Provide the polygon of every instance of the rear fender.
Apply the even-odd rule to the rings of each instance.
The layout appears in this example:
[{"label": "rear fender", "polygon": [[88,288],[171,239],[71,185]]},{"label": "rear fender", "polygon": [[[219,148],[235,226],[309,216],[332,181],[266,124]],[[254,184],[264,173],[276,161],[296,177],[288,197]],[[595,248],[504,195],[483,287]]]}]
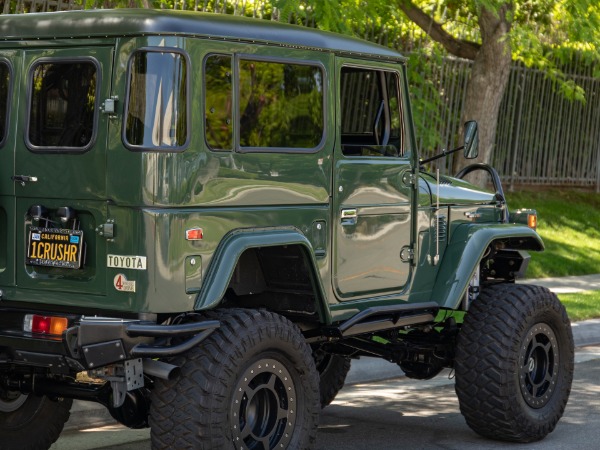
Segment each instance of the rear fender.
[{"label": "rear fender", "polygon": [[503,241],[506,250],[520,250],[543,251],[545,247],[540,236],[533,230],[527,226],[502,224],[492,226],[483,224],[463,224],[458,227],[453,234],[452,239],[444,254],[432,293],[431,299],[443,307],[453,309],[457,308],[462,300],[467,288],[489,245],[496,241]]},{"label": "rear fender", "polygon": [[224,237],[216,250],[207,272],[202,288],[195,301],[195,310],[203,310],[217,307],[224,297],[240,257],[247,250],[253,248],[298,245],[302,247],[308,260],[309,270],[318,304],[316,306],[322,318],[327,317],[323,305],[326,298],[318,271],[312,246],[307,238],[298,230],[294,228],[278,228],[276,229],[250,229],[238,230],[231,232]]}]

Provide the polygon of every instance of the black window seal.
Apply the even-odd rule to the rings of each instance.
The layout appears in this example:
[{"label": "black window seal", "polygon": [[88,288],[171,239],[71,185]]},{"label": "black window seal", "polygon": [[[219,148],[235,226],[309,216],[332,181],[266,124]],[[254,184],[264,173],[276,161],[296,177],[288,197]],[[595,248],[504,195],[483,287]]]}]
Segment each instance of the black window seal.
[{"label": "black window seal", "polygon": [[[96,58],[91,56],[69,57],[58,57],[42,57],[35,60],[31,65],[28,72],[27,99],[27,113],[26,124],[24,132],[24,142],[29,151],[36,153],[59,154],[82,154],[90,151],[95,144],[97,138],[99,117],[99,111],[100,97],[102,82],[102,72],[100,63]],[[32,143],[29,138],[29,134],[31,118],[31,111],[33,96],[33,72],[40,64],[57,64],[80,63],[83,62],[90,62],[96,67],[96,84],[94,114],[92,135],[89,142],[86,146],[82,147],[50,146],[39,146]]]},{"label": "black window seal", "polygon": [[[290,57],[276,57],[242,53],[234,55],[234,144],[235,151],[239,153],[297,153],[302,154],[313,153],[317,153],[322,150],[325,146],[327,136],[328,86],[328,74],[325,64],[317,60],[302,60]],[[323,103],[322,108],[323,126],[323,130],[320,142],[316,146],[311,148],[291,147],[241,147],[240,142],[239,107],[240,96],[239,69],[239,62],[242,60],[286,64],[303,65],[316,67],[320,68],[323,75],[323,89],[322,93]]]},{"label": "black window seal", "polygon": [[[206,54],[202,62],[202,101],[203,131],[204,143],[209,150],[214,152],[221,153],[233,152],[235,148],[236,137],[236,105],[235,82],[236,78],[234,77],[235,69],[235,62],[234,55],[230,53],[220,52],[211,52]],[[207,94],[205,78],[206,70],[206,63],[209,58],[214,56],[229,57],[231,60],[231,72],[232,81],[231,85],[232,89],[231,93],[232,97],[232,144],[230,149],[223,149],[213,148],[208,142],[206,132],[207,128],[206,113],[206,102]]]},{"label": "black window seal", "polygon": [[[127,65],[125,103],[123,114],[121,136],[123,145],[129,150],[135,152],[181,153],[185,151],[189,146],[191,139],[191,111],[190,107],[191,93],[191,77],[192,69],[191,60],[187,52],[181,48],[173,47],[165,47],[150,46],[138,48],[134,51],[129,58]],[[148,147],[140,145],[135,145],[128,142],[126,136],[126,130],[129,107],[129,103],[131,67],[136,53],[173,53],[181,55],[184,59],[187,66],[185,83],[186,89],[186,139],[183,145],[175,147],[171,146],[158,146]]]},{"label": "black window seal", "polygon": [[14,76],[14,72],[11,63],[9,59],[4,57],[0,57],[0,64],[5,64],[8,69],[9,77],[8,91],[6,101],[6,110],[5,114],[4,135],[0,141],[0,149],[3,148],[6,143],[8,136],[9,132],[10,116],[12,110],[11,105],[12,100],[13,96]]}]

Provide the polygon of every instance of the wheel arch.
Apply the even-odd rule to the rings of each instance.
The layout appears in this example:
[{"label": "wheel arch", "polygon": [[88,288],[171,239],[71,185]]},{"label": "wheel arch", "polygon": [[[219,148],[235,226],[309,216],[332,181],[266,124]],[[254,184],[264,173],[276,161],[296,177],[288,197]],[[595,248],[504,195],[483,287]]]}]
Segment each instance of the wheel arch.
[{"label": "wheel arch", "polygon": [[[231,232],[225,236],[219,245],[207,270],[206,276],[203,282],[203,286],[196,299],[194,309],[199,310],[213,309],[218,306],[228,306],[225,300],[232,284],[234,275],[241,265],[245,264],[244,259],[246,255],[266,249],[278,252],[283,255],[295,254],[300,255],[307,271],[310,282],[310,288],[314,296],[314,309],[321,322],[325,323],[329,322],[327,311],[325,304],[326,299],[311,243],[298,229],[292,227],[288,228],[266,229],[252,229],[238,230]],[[245,304],[235,304],[236,307],[245,307]],[[275,309],[276,312],[284,313]]]},{"label": "wheel arch", "polygon": [[462,300],[476,269],[481,263],[486,254],[487,249],[496,245],[510,251],[544,251],[544,245],[540,236],[533,230],[526,226],[501,224],[492,226],[481,224],[463,224],[456,229],[442,259],[432,293],[431,299],[439,303],[441,307],[456,309]]}]

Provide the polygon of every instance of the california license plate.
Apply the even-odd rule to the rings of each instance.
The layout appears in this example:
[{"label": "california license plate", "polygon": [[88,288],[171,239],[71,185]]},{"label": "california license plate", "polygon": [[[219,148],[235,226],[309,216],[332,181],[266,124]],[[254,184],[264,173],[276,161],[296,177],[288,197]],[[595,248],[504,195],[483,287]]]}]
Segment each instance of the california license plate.
[{"label": "california license plate", "polygon": [[82,264],[83,231],[79,230],[58,229],[52,228],[31,227],[29,231],[26,264],[33,265],[77,269],[81,268]]}]

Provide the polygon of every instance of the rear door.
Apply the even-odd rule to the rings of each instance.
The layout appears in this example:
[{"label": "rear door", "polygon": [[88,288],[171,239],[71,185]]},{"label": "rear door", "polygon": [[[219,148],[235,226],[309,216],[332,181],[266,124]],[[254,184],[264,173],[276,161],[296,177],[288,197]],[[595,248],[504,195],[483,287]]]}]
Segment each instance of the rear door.
[{"label": "rear door", "polygon": [[16,141],[13,179],[16,199],[16,251],[17,283],[19,287],[42,290],[101,294],[105,293],[106,240],[98,234],[97,228],[106,220],[106,140],[109,117],[100,111],[103,101],[110,97],[113,48],[89,47],[84,48],[41,50],[32,50],[24,52],[23,75],[20,87],[25,99],[19,111],[22,134]]},{"label": "rear door", "polygon": [[15,135],[13,126],[15,117],[14,110],[18,100],[18,84],[14,82],[19,78],[19,52],[2,50],[0,54],[0,286],[14,286],[15,282],[14,261],[14,253],[15,249],[14,240],[14,224],[15,209],[14,184],[11,179],[14,167],[14,147]]}]

